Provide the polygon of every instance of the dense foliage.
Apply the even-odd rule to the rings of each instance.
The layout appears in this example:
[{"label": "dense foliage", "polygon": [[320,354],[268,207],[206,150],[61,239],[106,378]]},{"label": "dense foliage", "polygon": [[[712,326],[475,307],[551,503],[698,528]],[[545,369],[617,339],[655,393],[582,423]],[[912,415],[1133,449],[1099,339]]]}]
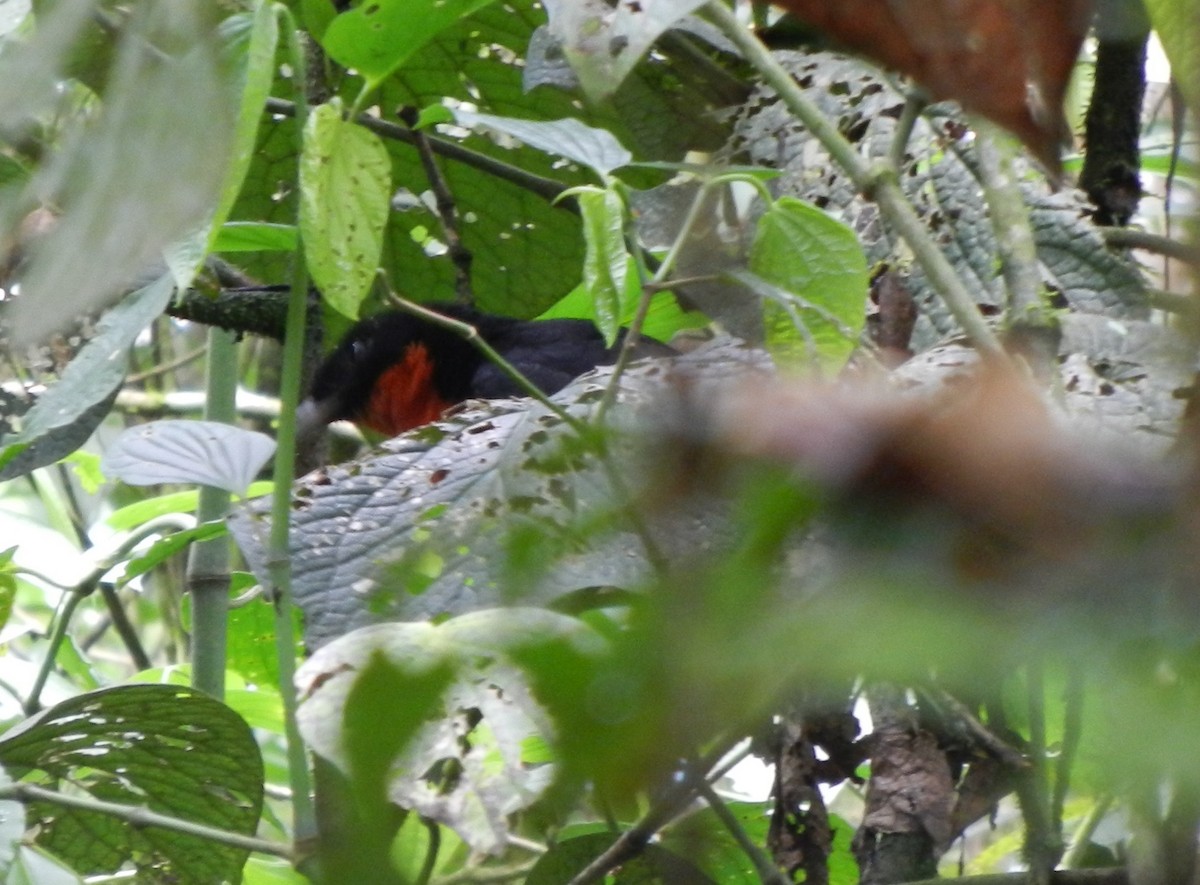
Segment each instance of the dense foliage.
[{"label": "dense foliage", "polygon": [[[1200,813],[1196,568],[1195,309],[1186,288],[1189,248],[1145,228],[1102,228],[1111,213],[1066,184],[1085,158],[1057,156],[1079,54],[1144,43],[1154,26],[1177,73],[1195,68],[1194,23],[1182,1],[1083,2],[789,2],[806,26],[771,11],[684,0],[433,0],[147,1],[0,2],[0,354],[0,874],[9,882],[516,882],[879,883],[954,878],[1169,885],[1193,880]],[[516,317],[589,316],[610,342],[623,326],[677,345],[680,356],[597,369],[552,397],[469,403],[435,423],[371,447],[345,428],[323,441],[297,437],[295,415],[312,367],[359,315],[450,299]],[[1164,230],[1172,230],[1170,188],[1191,188],[1194,168],[1178,151],[1194,81],[1182,76],[1172,123],[1150,115],[1133,162],[1169,173]],[[1140,170],[1117,158],[1089,196],[1134,211]],[[1141,79],[1111,100],[1098,79],[1092,106],[1141,121]]]}]

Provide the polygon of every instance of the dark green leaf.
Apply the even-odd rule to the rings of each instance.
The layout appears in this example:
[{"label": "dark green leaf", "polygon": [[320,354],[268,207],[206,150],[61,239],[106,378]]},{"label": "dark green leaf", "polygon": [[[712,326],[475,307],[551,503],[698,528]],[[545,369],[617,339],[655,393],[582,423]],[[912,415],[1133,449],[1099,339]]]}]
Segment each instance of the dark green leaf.
[{"label": "dark green leaf", "polygon": [[380,257],[391,192],[391,161],[379,137],[357,124],[343,120],[340,102],[336,102],[316,108],[309,116],[304,135],[304,153],[300,165],[300,225],[306,260],[314,281],[330,305],[345,316],[357,317],[361,302],[375,276]]},{"label": "dark green leaf", "polygon": [[[53,782],[65,781],[97,798],[142,807],[198,823],[246,834],[254,834],[262,807],[263,767],[257,744],[247,724],[221,702],[191,689],[161,685],[130,685],[76,696],[18,725],[0,738],[0,764],[39,771]],[[110,873],[131,862],[144,880],[202,884],[237,879],[248,852],[194,836],[152,827],[136,827],[102,814],[38,802],[35,812],[42,823],[38,842],[80,872]]]},{"label": "dark green leaf", "polygon": [[0,552],[0,631],[2,631],[11,615],[17,588],[17,581],[14,569],[13,557],[17,549],[15,546]]}]

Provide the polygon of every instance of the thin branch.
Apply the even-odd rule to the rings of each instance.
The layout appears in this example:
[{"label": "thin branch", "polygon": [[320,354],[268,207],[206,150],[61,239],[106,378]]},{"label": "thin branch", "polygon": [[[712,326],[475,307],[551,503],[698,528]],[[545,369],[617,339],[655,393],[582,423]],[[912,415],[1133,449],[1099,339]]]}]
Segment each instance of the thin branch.
[{"label": "thin branch", "polygon": [[1008,296],[1006,315],[1009,323],[1047,327],[1054,322],[1043,295],[1036,243],[1030,222],[1028,209],[1022,197],[1012,163],[1013,143],[1012,138],[984,119],[976,119],[974,123],[976,131],[979,161],[978,165]]},{"label": "thin branch", "polygon": [[722,799],[708,783],[702,783],[699,787],[699,793],[738,845],[751,861],[763,885],[791,885],[790,881],[771,860],[762,849],[753,842],[737,819],[729,810]]},{"label": "thin branch", "polygon": [[213,827],[155,812],[144,807],[125,805],[92,798],[65,794],[31,784],[17,782],[0,787],[0,798],[16,800],[24,803],[47,802],[70,808],[108,815],[125,821],[135,828],[156,827],[202,838],[233,847],[293,860],[293,854],[290,846]]},{"label": "thin branch", "polygon": [[1055,772],[1055,776],[1051,798],[1051,819],[1057,831],[1061,833],[1063,820],[1063,811],[1070,782],[1070,774],[1080,745],[1083,727],[1084,684],[1085,678],[1083,667],[1077,662],[1068,665],[1067,683],[1065,689],[1063,735]]},{"label": "thin branch", "polygon": [[[435,137],[429,137],[429,143],[433,152],[447,159],[456,161],[521,187],[568,211],[577,212],[574,200],[559,199],[568,188],[560,182],[530,173],[518,167],[468,149],[454,142]],[[355,118],[355,122],[383,137],[415,146],[414,134],[406,127],[363,114]],[[276,98],[267,98],[266,107],[267,112],[284,116],[295,116],[295,108],[292,102]]]},{"label": "thin branch", "polygon": [[534,399],[551,411],[565,423],[582,436],[586,434],[586,427],[582,422],[553,401],[539,388],[503,357],[479,334],[477,329],[468,323],[450,318],[399,296],[389,290],[389,302],[398,309],[456,333],[486,356],[493,363],[528,396]]},{"label": "thin branch", "polygon": [[903,167],[906,148],[917,120],[929,102],[929,97],[924,91],[918,88],[912,88],[906,94],[905,103],[894,130],[893,137],[889,151],[889,161],[894,168],[900,171]]},{"label": "thin branch", "polygon": [[474,302],[470,274],[473,257],[470,251],[466,249],[462,242],[459,219],[453,196],[438,165],[427,132],[415,128],[416,114],[415,109],[406,109],[403,113],[405,123],[409,125],[424,172],[435,198],[435,206],[441,229],[447,245],[450,259],[455,269],[455,288],[457,299],[462,304],[470,305]]},{"label": "thin branch", "polygon": [[65,594],[56,615],[47,649],[29,695],[23,706],[27,715],[32,715],[41,709],[40,696],[55,664],[59,648],[65,639],[68,627],[76,609],[83,600],[97,589],[103,576],[149,536],[169,529],[177,531],[192,528],[195,524],[194,519],[182,514],[166,514],[148,521],[130,533],[113,552],[95,565],[89,573]]},{"label": "thin branch", "polygon": [[1141,249],[1185,262],[1193,266],[1200,266],[1200,250],[1193,245],[1177,241],[1170,238],[1134,228],[1122,227],[1099,227],[1098,231],[1110,247],[1118,247],[1134,249]]},{"label": "thin branch", "polygon": [[709,0],[704,9],[708,18],[735,44],[750,63],[779,95],[786,106],[821,144],[862,193],[877,204],[887,220],[906,242],[929,279],[959,324],[983,354],[1000,357],[1005,355],[997,337],[980,313],[972,295],[931,236],[900,187],[896,168],[885,162],[869,163],[808,97],[760,41],[746,29],[720,0]]}]

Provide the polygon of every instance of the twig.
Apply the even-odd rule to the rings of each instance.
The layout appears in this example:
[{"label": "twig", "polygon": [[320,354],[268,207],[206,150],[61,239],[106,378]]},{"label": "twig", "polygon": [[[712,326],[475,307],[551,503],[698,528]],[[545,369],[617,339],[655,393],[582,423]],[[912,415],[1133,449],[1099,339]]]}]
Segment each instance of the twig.
[{"label": "twig", "polygon": [[23,802],[47,802],[70,808],[108,815],[127,822],[135,828],[156,827],[195,836],[233,847],[293,860],[293,854],[290,846],[205,825],[159,813],[143,807],[119,804],[93,798],[65,794],[31,784],[17,782],[0,787],[0,798],[17,800]]},{"label": "twig", "polygon": [[[447,159],[457,161],[523,188],[568,211],[578,212],[574,200],[560,199],[567,188],[560,182],[530,173],[518,167],[468,149],[457,144],[437,137],[429,137],[428,141],[433,152]],[[378,119],[367,114],[362,114],[355,118],[355,122],[383,137],[412,145],[416,144],[413,134],[407,127]],[[276,98],[267,98],[266,107],[267,112],[284,116],[295,116],[294,103]]]},{"label": "twig", "polygon": [[435,206],[441,229],[447,245],[450,259],[455,269],[455,289],[458,303],[472,305],[474,300],[471,285],[472,254],[462,243],[458,214],[453,196],[437,163],[427,133],[415,128],[416,118],[415,108],[402,111],[401,116],[411,132],[425,174],[435,198]]},{"label": "twig", "polygon": [[1167,237],[1134,228],[1123,227],[1098,227],[1098,231],[1110,247],[1119,247],[1135,249],[1141,249],[1183,261],[1193,266],[1200,266],[1200,250],[1190,244],[1180,242]]},{"label": "twig", "polygon": [[23,706],[27,715],[32,715],[41,709],[40,696],[56,661],[58,650],[65,638],[68,627],[76,609],[83,600],[97,589],[103,576],[140,543],[149,536],[170,529],[175,531],[192,528],[195,524],[193,519],[183,514],[167,514],[145,522],[126,537],[113,553],[103,559],[80,581],[65,594],[57,612],[46,652],[28,697]]},{"label": "twig", "polygon": [[779,95],[786,106],[821,144],[867,198],[876,202],[886,219],[907,243],[929,279],[958,323],[982,354],[1004,358],[1004,352],[997,337],[980,313],[970,292],[932,238],[900,187],[896,168],[885,162],[869,163],[808,98],[792,78],[757,38],[747,31],[730,10],[718,0],[711,0],[704,7],[707,17],[735,44],[750,63]]},{"label": "twig", "polygon": [[486,356],[493,363],[528,396],[536,400],[582,436],[586,434],[586,427],[580,420],[555,403],[539,388],[503,357],[485,340],[472,325],[443,315],[399,296],[388,286],[390,303],[398,309],[456,333]]},{"label": "twig", "polygon": [[1113,803],[1113,798],[1109,795],[1104,795],[1097,798],[1090,809],[1073,834],[1071,843],[1062,860],[1062,866],[1066,869],[1077,869],[1083,861],[1093,835],[1108,812]]},{"label": "twig", "polygon": [[791,885],[790,881],[762,850],[751,840],[738,820],[729,810],[722,799],[708,783],[702,783],[699,787],[699,792],[711,809],[753,864],[763,885]]},{"label": "twig", "polygon": [[965,725],[971,736],[977,740],[981,746],[1006,765],[1018,770],[1030,768],[1030,760],[1017,749],[1013,747],[980,722],[964,704],[944,690],[938,690],[936,703],[947,708]]},{"label": "twig", "polygon": [[154,366],[144,371],[126,376],[125,384],[136,384],[153,377],[162,375],[182,367],[203,357],[207,352],[207,346],[201,346],[189,352],[165,363]]},{"label": "twig", "polygon": [[1030,765],[1018,782],[1018,795],[1025,824],[1025,850],[1031,885],[1050,885],[1050,875],[1061,856],[1061,831],[1054,832],[1050,804],[1046,750],[1044,695],[1044,676],[1040,661],[1032,660],[1026,664],[1026,681],[1029,728],[1029,755]]},{"label": "twig", "polygon": [[116,630],[138,671],[151,668],[152,663],[142,644],[137,631],[126,613],[114,587],[110,583],[102,582],[99,587],[110,616],[112,625]]},{"label": "twig", "polygon": [[1007,318],[1010,323],[1045,327],[1053,322],[1050,311],[1041,293],[1042,288],[1036,244],[1030,223],[1028,210],[1021,195],[1012,164],[1011,138],[985,120],[977,118],[974,122],[979,159],[978,168],[985,195],[1007,292]]},{"label": "twig", "polygon": [[928,96],[921,88],[912,88],[906,94],[905,103],[894,130],[893,137],[889,151],[889,161],[894,168],[898,170],[903,169],[905,151],[916,123],[921,113],[928,104]]}]

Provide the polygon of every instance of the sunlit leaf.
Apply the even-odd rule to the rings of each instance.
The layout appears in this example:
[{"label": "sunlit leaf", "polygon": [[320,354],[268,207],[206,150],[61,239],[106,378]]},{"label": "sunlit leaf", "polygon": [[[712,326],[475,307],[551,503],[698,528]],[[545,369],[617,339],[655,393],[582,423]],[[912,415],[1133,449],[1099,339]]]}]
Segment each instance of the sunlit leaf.
[{"label": "sunlit leaf", "polygon": [[275,451],[275,441],[265,434],[217,422],[181,420],[161,420],[129,428],[118,437],[104,454],[103,467],[105,474],[134,486],[167,483],[194,483],[219,488],[241,495]]},{"label": "sunlit leaf", "polygon": [[321,43],[332,58],[374,83],[381,81],[439,33],[493,0],[369,0],[338,15],[325,29]]},{"label": "sunlit leaf", "polygon": [[584,221],[584,233],[586,241],[586,255],[583,271],[584,285],[595,306],[596,322],[609,347],[615,342],[627,306],[623,301],[626,274],[629,257],[626,249],[624,236],[625,206],[619,195],[612,188],[583,190],[576,195]]},{"label": "sunlit leaf", "polygon": [[750,270],[772,288],[758,288],[751,277],[735,275],[764,296],[768,342],[779,359],[790,356],[795,364],[838,369],[857,345],[865,321],[868,280],[866,260],[854,232],[814,206],[792,198],[783,198],[773,203],[760,219],[750,257]]},{"label": "sunlit leaf", "polygon": [[245,222],[226,222],[220,229],[213,243],[213,250],[219,252],[294,251],[297,241],[297,232],[295,226],[280,224]]},{"label": "sunlit leaf", "polygon": [[633,159],[630,153],[609,131],[586,125],[573,117],[546,122],[504,117],[456,109],[453,114],[460,125],[470,128],[483,127],[513,136],[529,146],[571,160],[594,170],[601,178],[605,178],[614,170],[628,164]]}]

